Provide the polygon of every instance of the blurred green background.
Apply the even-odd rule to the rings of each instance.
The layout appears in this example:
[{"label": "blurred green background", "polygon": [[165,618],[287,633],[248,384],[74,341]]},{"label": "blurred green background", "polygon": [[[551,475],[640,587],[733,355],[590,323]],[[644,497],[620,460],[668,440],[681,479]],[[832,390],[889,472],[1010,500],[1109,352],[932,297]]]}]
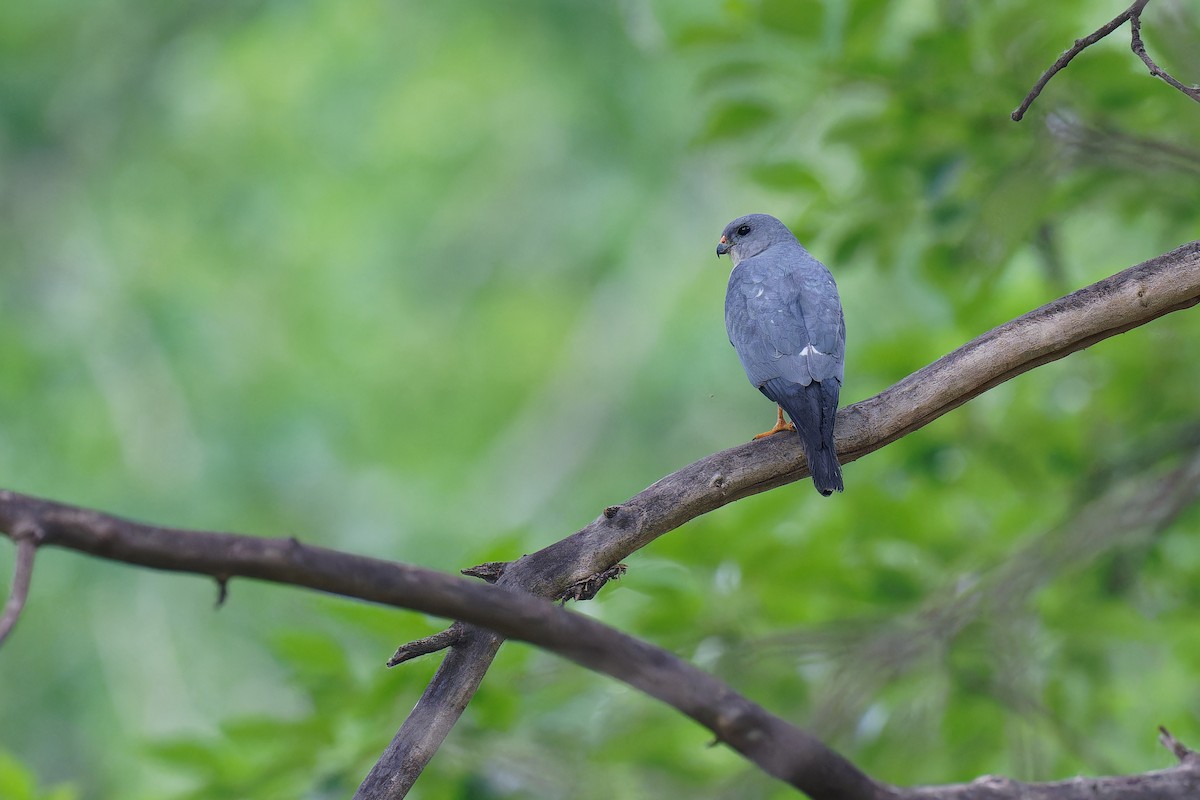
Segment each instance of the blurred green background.
[{"label": "blurred green background", "polygon": [[[712,255],[724,223],[752,210],[780,215],[839,278],[850,336],[844,403],[866,398],[970,338],[1035,306],[1197,237],[1200,205],[1200,107],[1146,74],[1121,29],[1057,76],[1020,125],[1007,116],[1062,48],[1120,12],[1123,2],[672,0],[567,1],[47,3],[0,4],[0,485],[162,524],[283,536],[448,571],[531,551],[563,537],[664,474],[767,428],[774,411],[747,383],[723,330],[727,264]],[[890,782],[951,782],[993,772],[1033,780],[1167,766],[1154,725],[1200,746],[1200,512],[1155,490],[1200,449],[1200,313],[1170,316],[1017,379],[846,470],[846,494],[823,501],[806,481],[741,502],[688,524],[628,559],[630,574],[578,609],[688,657]],[[439,659],[382,668],[396,644],[441,629],[443,621],[239,580],[218,612],[213,583],[47,550],[39,555],[28,611],[0,654],[0,796],[6,798],[329,798],[349,796],[416,700]],[[413,798],[794,797],[710,739],[704,729],[621,686],[520,644],[508,644]],[[1200,79],[1200,20],[1193,4],[1155,0],[1144,17],[1149,50],[1184,82]]]}]

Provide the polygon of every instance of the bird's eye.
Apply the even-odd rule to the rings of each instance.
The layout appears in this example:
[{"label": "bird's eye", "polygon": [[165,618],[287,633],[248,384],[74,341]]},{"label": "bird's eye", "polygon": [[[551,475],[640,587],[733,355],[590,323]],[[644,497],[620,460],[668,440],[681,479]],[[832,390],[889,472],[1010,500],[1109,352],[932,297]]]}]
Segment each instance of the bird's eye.
[{"label": "bird's eye", "polygon": [[744,236],[751,232],[751,227],[748,225],[741,225],[737,230],[737,234],[740,236]]}]

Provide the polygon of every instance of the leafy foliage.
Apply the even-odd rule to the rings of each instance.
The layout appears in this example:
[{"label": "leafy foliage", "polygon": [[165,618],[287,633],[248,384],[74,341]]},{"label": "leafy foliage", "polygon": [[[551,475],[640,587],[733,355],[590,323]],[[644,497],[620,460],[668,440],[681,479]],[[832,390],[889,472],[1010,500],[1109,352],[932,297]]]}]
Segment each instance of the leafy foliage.
[{"label": "leafy foliage", "polygon": [[64,785],[47,792],[39,791],[35,777],[8,753],[0,751],[0,796],[10,800],[73,800],[80,795],[69,785]]},{"label": "leafy foliage", "polygon": [[[0,466],[6,486],[169,524],[285,535],[446,570],[517,556],[561,537],[668,471],[766,428],[773,412],[744,381],[720,323],[725,268],[711,260],[715,237],[729,218],[755,210],[779,214],[839,278],[850,334],[845,401],[863,399],[995,324],[1196,236],[1200,156],[1189,100],[1147,76],[1116,33],[1059,74],[1020,125],[1007,116],[1053,57],[1118,10],[1102,1],[966,3],[955,0],[551,2],[148,4],[126,0],[95,7],[42,3],[0,6],[0,364]],[[1198,316],[1177,314],[1017,379],[846,470],[847,494],[823,502],[807,485],[776,490],[701,518],[629,559],[630,575],[580,609],[691,658],[765,706],[816,731],[881,779],[930,783],[998,773],[1033,779],[1161,766],[1154,725],[1196,744],[1200,513],[1187,507],[1162,528],[1133,524],[1090,538],[1085,510],[1118,501],[1195,453]],[[0,797],[344,797],[357,783],[429,680],[435,659],[382,669],[395,644],[436,631],[442,622],[238,581],[218,614],[210,585],[43,552],[27,614],[0,656],[0,706],[0,743]],[[507,645],[470,709],[413,793],[425,797],[791,796],[686,721],[622,687],[519,645]],[[1200,76],[1197,17],[1179,6],[1149,4],[1146,43],[1178,76]]]}]

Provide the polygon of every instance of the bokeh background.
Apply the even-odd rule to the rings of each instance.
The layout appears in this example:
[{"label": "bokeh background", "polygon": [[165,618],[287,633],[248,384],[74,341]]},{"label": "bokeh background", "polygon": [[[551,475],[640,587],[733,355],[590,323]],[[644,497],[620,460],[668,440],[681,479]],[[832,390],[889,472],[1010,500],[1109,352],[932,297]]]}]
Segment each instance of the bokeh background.
[{"label": "bokeh background", "polygon": [[[0,4],[0,486],[168,525],[281,536],[448,571],[520,555],[559,539],[668,472],[766,428],[774,409],[747,384],[722,327],[727,264],[712,253],[724,223],[752,210],[780,215],[838,276],[850,335],[844,402],[864,399],[995,324],[1198,236],[1200,201],[1200,107],[1147,74],[1121,29],[1058,75],[1021,124],[1007,116],[1062,48],[1120,12],[1124,1],[750,0],[178,2]],[[995,772],[1032,780],[1167,766],[1154,726],[1200,746],[1200,511],[1144,498],[1200,449],[1200,312],[1175,314],[1019,378],[845,470],[847,493],[824,501],[804,482],[737,503],[686,525],[630,558],[628,576],[579,609],[686,656],[892,782],[947,782]],[[11,799],[348,797],[416,700],[439,659],[382,668],[396,644],[440,630],[442,620],[238,580],[220,611],[213,583],[47,550],[39,556],[28,610],[0,655],[0,796]],[[425,798],[789,797],[794,795],[710,740],[700,727],[622,686],[520,644],[510,644],[411,796]],[[1144,18],[1149,50],[1184,82],[1200,80],[1200,21],[1194,3],[1154,0]],[[12,547],[0,547],[0,574],[11,574]]]}]

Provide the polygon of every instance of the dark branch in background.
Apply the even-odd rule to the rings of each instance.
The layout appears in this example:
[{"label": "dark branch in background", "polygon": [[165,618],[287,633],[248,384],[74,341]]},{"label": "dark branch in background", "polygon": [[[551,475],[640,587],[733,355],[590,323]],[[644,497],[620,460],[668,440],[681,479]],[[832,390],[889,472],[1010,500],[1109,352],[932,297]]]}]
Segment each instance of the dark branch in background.
[{"label": "dark branch in background", "polygon": [[[1027,784],[989,777],[969,784],[903,789],[876,782],[817,739],[744,698],[716,678],[669,653],[588,618],[529,595],[405,565],[300,544],[296,539],[271,539],[143,525],[106,514],[6,491],[0,491],[0,527],[14,536],[23,529],[40,530],[40,541],[25,536],[20,542],[69,548],[104,558],[165,570],[201,573],[215,578],[248,577],[311,588],[485,625],[507,636],[530,642],[591,669],[616,678],[690,716],[766,772],[819,800],[1069,800],[1115,796],[1132,800],[1193,797],[1200,788],[1200,759],[1164,731],[1161,739],[1182,761],[1176,768],[1142,775],[1083,779],[1047,784]],[[456,648],[447,660],[459,657]]]},{"label": "dark branch in background", "polygon": [[1147,66],[1152,76],[1159,78],[1200,103],[1200,89],[1185,86],[1157,65],[1147,53],[1140,35],[1140,16],[1149,0],[1137,0],[1112,20],[1086,37],[1076,40],[1041,76],[1016,110],[1012,111],[1011,118],[1015,121],[1020,121],[1034,101],[1053,77],[1070,63],[1083,50],[1104,38],[1128,21],[1131,26],[1131,49]]},{"label": "dark branch in background", "polygon": [[1179,742],[1161,725],[1159,740],[1180,762],[1173,768],[1137,775],[1096,778],[1078,777],[1062,781],[1043,783],[1024,783],[994,776],[986,776],[967,784],[916,788],[901,791],[900,800],[1193,800],[1200,795],[1200,756]]},{"label": "dark branch in background", "polygon": [[1200,151],[1163,140],[1131,135],[1107,126],[1098,126],[1087,124],[1069,112],[1056,111],[1046,116],[1046,126],[1051,135],[1065,146],[1066,151],[1071,157],[1139,174],[1144,178],[1146,172],[1164,172],[1175,174],[1184,171],[1200,177]]},{"label": "dark branch in background", "polygon": [[[1072,519],[1020,545],[1002,564],[979,575],[959,576],[930,594],[930,599],[911,613],[878,621],[840,620],[816,627],[753,641],[748,655],[736,656],[732,666],[736,672],[739,658],[762,660],[778,653],[807,662],[822,658],[835,676],[817,702],[809,726],[823,737],[843,734],[875,699],[884,685],[904,676],[933,669],[952,641],[968,627],[990,619],[995,629],[1031,614],[1034,595],[1045,586],[1115,550],[1144,547],[1200,499],[1200,443],[1195,443],[1179,464],[1164,472],[1147,464],[1136,478],[1113,476],[1104,492],[1073,514]],[[1006,702],[1020,714],[1034,714],[1055,723],[1052,716],[1033,699],[1013,695],[1010,685]],[[1020,670],[996,669],[996,679],[1004,695],[1004,682]],[[997,660],[1002,662],[1009,648],[997,647]],[[1096,766],[1095,755],[1085,760]],[[1073,737],[1076,745],[1087,737]],[[1160,453],[1160,460],[1174,454]]]},{"label": "dark branch in background", "polygon": [[[100,513],[8,492],[0,492],[0,522],[6,531],[41,530],[41,544],[65,547],[133,564],[213,575],[251,577],[333,592],[440,615],[463,618],[538,645],[588,667],[617,678],[683,711],[772,775],[821,800],[971,800],[975,798],[1057,798],[1111,796],[1131,798],[1179,796],[1200,787],[1200,770],[1192,753],[1164,732],[1163,741],[1182,761],[1178,768],[1142,776],[1078,779],[1067,784],[1023,784],[995,779],[965,785],[901,789],[874,782],[821,742],[743,698],[715,678],[653,645],[641,642],[593,620],[523,594],[472,583],[430,571],[303,545],[293,539],[268,539],[146,526]],[[35,547],[34,537],[22,536],[19,544]]]},{"label": "dark branch in background", "polygon": [[[1037,786],[990,780],[961,786],[902,790],[875,783],[816,739],[743,699],[711,676],[662,650],[522,593],[528,591],[551,599],[605,571],[620,559],[694,517],[738,499],[799,479],[808,473],[793,437],[773,437],[715,454],[665,478],[623,504],[611,508],[575,535],[507,566],[495,588],[407,566],[303,545],[293,539],[266,539],[138,525],[112,516],[0,490],[0,528],[14,538],[36,532],[41,542],[147,567],[207,574],[221,581],[240,576],[282,582],[470,621],[495,631],[468,627],[462,643],[453,647],[410,719],[449,729],[469,700],[505,635],[523,639],[621,680],[682,710],[768,772],[822,800],[904,800],[1105,796],[1133,798],[1194,796],[1200,789],[1200,768],[1188,761],[1175,769],[1138,777],[1083,780]],[[1194,242],[1079,291],[992,330],[876,396],[840,412],[838,448],[846,463],[890,443],[1013,376],[1200,301],[1200,242]],[[401,797],[442,740],[397,737],[380,763],[399,766],[391,772],[373,770],[359,794],[370,797]],[[444,700],[457,696],[462,703],[449,707]]]},{"label": "dark branch in background", "polygon": [[886,786],[878,784],[816,738],[748,701],[716,678],[660,648],[638,640],[594,620],[523,593],[419,568],[302,544],[294,539],[272,539],[150,526],[94,511],[0,490],[0,527],[19,540],[20,547],[35,546],[32,538],[20,535],[22,530],[39,530],[40,544],[68,548],[105,558],[164,570],[199,573],[217,578],[244,577],[295,585],[480,624],[508,636],[535,644],[591,669],[607,674],[671,705],[710,729],[717,737],[774,776],[817,798],[857,798],[881,800],[900,796]]},{"label": "dark branch in background", "polygon": [[[908,377],[878,395],[838,412],[836,445],[843,465],[895,441],[1004,381],[1177,310],[1200,303],[1200,242],[1193,242],[1071,294],[998,327]],[[621,505],[607,507],[596,520],[572,536],[511,564],[498,583],[549,598],[558,598],[567,587],[601,571],[687,521],[729,503],[809,475],[795,437],[776,435],[709,456],[664,478]],[[404,796],[471,700],[502,641],[494,632],[469,627],[462,642],[452,649],[411,714],[359,788],[357,800],[393,800]],[[473,658],[461,658],[460,650],[473,652]]]},{"label": "dark branch in background", "polygon": [[0,617],[0,644],[2,644],[16,624],[24,607],[29,591],[36,549],[41,537],[40,529],[36,525],[25,524],[13,526],[10,534],[16,545],[16,553],[12,586],[9,598]]},{"label": "dark branch in background", "polygon": [[[466,631],[466,626],[460,622],[456,622],[444,631],[400,646],[386,664],[390,668],[423,655],[431,654],[455,645],[461,641]],[[560,602],[564,604],[569,600],[581,601],[593,599],[608,581],[618,579],[628,570],[625,565],[619,564],[568,587],[560,597]],[[478,577],[494,585],[507,567],[509,562],[489,562],[482,565],[461,570],[462,574],[473,577]]]}]

